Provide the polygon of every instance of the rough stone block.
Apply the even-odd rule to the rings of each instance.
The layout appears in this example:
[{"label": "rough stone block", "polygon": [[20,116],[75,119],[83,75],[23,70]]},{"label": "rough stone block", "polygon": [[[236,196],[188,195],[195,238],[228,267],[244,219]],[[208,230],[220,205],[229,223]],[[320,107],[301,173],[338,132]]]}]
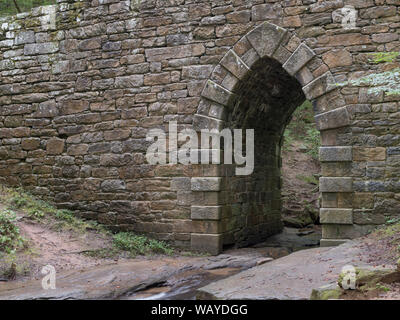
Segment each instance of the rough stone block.
[{"label": "rough stone block", "polygon": [[64,140],[56,138],[52,138],[48,140],[46,146],[46,153],[49,155],[55,155],[62,154],[63,152],[65,143]]},{"label": "rough stone block", "polygon": [[205,252],[209,253],[213,255],[218,255],[221,251],[222,253],[222,246],[223,242],[222,239],[222,235],[218,234],[202,234],[192,233],[191,236],[191,249],[193,250],[197,250],[201,252]]},{"label": "rough stone block", "polygon": [[246,35],[247,38],[260,57],[271,57],[280,44],[283,38],[287,34],[286,30],[276,25],[266,22],[265,22]]},{"label": "rough stone block", "polygon": [[77,156],[84,155],[87,153],[88,149],[88,145],[86,144],[80,144],[76,145],[72,145],[68,147],[67,151],[68,155],[73,156]]},{"label": "rough stone block", "polygon": [[197,80],[202,79],[208,79],[214,68],[214,66],[212,65],[201,65],[199,66],[196,65],[192,66],[184,66],[182,69],[182,78],[185,79],[193,79]]},{"label": "rough stone block", "polygon": [[144,76],[142,75],[131,75],[129,76],[117,77],[115,80],[115,87],[118,88],[128,88],[139,87],[143,85],[144,81]]},{"label": "rough stone block", "polygon": [[106,180],[101,183],[101,189],[105,192],[113,192],[125,190],[126,188],[125,182],[122,180]]},{"label": "rough stone block", "polygon": [[352,224],[353,220],[352,209],[326,208],[321,208],[320,211],[320,222],[323,224]]},{"label": "rough stone block", "polygon": [[283,12],[282,5],[278,2],[274,3],[270,3],[255,5],[252,8],[252,20],[255,21],[264,21],[268,19],[275,19],[283,15]]},{"label": "rough stone block", "polygon": [[323,57],[324,62],[331,68],[341,67],[342,66],[349,66],[353,63],[352,56],[350,52],[344,49],[334,49],[324,54]]},{"label": "rough stone block", "polygon": [[382,147],[368,148],[356,146],[353,149],[353,160],[356,161],[382,161],[386,160],[386,148]]},{"label": "rough stone block", "polygon": [[79,113],[85,111],[89,109],[89,102],[84,100],[68,100],[60,103],[61,105],[61,114],[63,115],[67,115]]},{"label": "rough stone block", "polygon": [[191,179],[191,190],[194,191],[221,191],[222,185],[222,178],[215,177],[211,177],[199,178],[196,177]]},{"label": "rough stone block", "polygon": [[352,178],[344,177],[321,177],[319,181],[320,182],[319,187],[320,192],[351,192],[353,191],[352,184]]},{"label": "rough stone block", "polygon": [[101,48],[101,38],[92,38],[94,39],[89,39],[83,40],[79,43],[78,48],[83,51],[89,50],[93,50]]},{"label": "rough stone block", "polygon": [[189,45],[186,45],[170,47],[157,48],[147,49],[145,52],[147,59],[147,61],[151,62],[155,62],[164,60],[169,59],[176,59],[188,57],[200,56],[205,53],[205,48],[203,44],[193,44]]},{"label": "rough stone block", "polygon": [[373,230],[376,227],[372,225],[349,225],[329,224],[323,224],[322,227],[322,239],[353,239],[364,235]]},{"label": "rough stone block", "polygon": [[23,150],[35,150],[39,148],[40,144],[40,139],[36,138],[23,138],[21,142],[21,146]]},{"label": "rough stone block", "polygon": [[15,38],[15,45],[26,44],[30,44],[35,42],[35,35],[34,31],[20,31]]},{"label": "rough stone block", "polygon": [[342,107],[331,111],[316,115],[315,118],[317,129],[321,131],[322,130],[332,129],[347,126],[350,124],[350,117],[348,111],[346,107]]},{"label": "rough stone block", "polygon": [[222,207],[220,206],[192,206],[191,209],[191,219],[194,220],[219,220],[221,219],[222,211]]},{"label": "rough stone block", "polygon": [[59,50],[59,46],[58,43],[54,42],[50,42],[48,43],[26,44],[24,47],[24,55],[31,55],[48,54],[57,52]]},{"label": "rough stone block", "polygon": [[342,147],[321,147],[319,150],[319,157],[321,162],[335,162],[348,161],[352,161],[352,147],[349,147],[346,146]]},{"label": "rough stone block", "polygon": [[362,225],[381,225],[386,223],[386,218],[384,214],[380,213],[374,212],[374,210],[362,209],[360,210],[354,210],[353,215],[353,219],[355,224]]},{"label": "rough stone block", "polygon": [[184,190],[185,191],[190,190],[191,186],[191,182],[189,177],[175,177],[177,178],[172,178],[171,184],[170,186],[171,190],[176,191],[180,191]]},{"label": "rough stone block", "polygon": [[355,193],[354,195],[353,204],[353,208],[357,209],[361,209],[363,208],[368,209],[372,209],[374,205],[374,197],[373,193]]},{"label": "rough stone block", "polygon": [[290,75],[294,75],[296,73],[312,59],[315,55],[315,54],[308,46],[303,43],[302,43],[284,64],[283,67]]}]

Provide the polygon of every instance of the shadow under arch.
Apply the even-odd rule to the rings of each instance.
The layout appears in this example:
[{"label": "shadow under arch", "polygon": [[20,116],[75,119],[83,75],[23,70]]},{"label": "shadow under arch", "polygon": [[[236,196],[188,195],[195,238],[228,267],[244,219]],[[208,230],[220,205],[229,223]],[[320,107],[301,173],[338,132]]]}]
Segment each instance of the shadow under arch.
[{"label": "shadow under arch", "polygon": [[[293,112],[307,98],[313,102],[316,115],[315,119],[317,127],[323,134],[334,135],[350,126],[350,116],[343,98],[337,89],[334,79],[328,68],[307,45],[298,42],[298,38],[279,26],[264,22],[239,40],[233,48],[226,53],[214,70],[202,92],[202,97],[193,121],[193,127],[197,130],[230,128],[255,129],[255,164],[253,174],[246,176],[235,176],[233,165],[221,164],[217,174],[192,178],[192,192],[217,193],[215,199],[200,205],[192,205],[191,209],[193,226],[191,237],[191,248],[216,254],[221,252],[224,244],[232,244],[242,246],[258,242],[282,230],[280,214],[281,207],[280,190],[281,186],[280,175],[281,160],[280,151],[284,129],[290,120]],[[326,181],[321,178],[321,192],[343,192],[352,193],[351,178],[340,182],[339,188],[329,189],[332,184],[330,176]],[[321,210],[321,222],[331,225],[339,222],[333,209]],[[351,155],[351,146],[338,146],[330,144],[320,161],[333,161],[329,157],[335,152],[335,148],[350,148]],[[351,214],[351,207],[339,213]],[[344,161],[352,160],[345,157]]]}]

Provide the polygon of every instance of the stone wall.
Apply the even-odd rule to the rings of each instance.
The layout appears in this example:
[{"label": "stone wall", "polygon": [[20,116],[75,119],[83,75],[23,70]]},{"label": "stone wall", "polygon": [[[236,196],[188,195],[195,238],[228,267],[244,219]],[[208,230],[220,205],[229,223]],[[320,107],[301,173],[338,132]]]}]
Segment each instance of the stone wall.
[{"label": "stone wall", "polygon": [[[332,244],[363,234],[374,226],[398,217],[400,186],[399,181],[399,94],[390,94],[373,81],[353,81],[371,73],[379,74],[399,67],[397,60],[387,62],[374,58],[370,53],[399,51],[399,0],[339,0],[327,1],[305,0],[268,1],[260,0],[148,0],[141,3],[113,0],[71,1],[58,0],[57,6],[37,8],[28,13],[0,19],[0,181],[10,185],[22,185],[34,194],[54,200],[59,206],[76,210],[83,216],[117,228],[136,231],[181,245],[216,253],[220,251],[223,243],[250,243],[279,230],[280,146],[283,130],[296,104],[306,97],[313,101],[323,146],[321,150],[322,174],[320,185],[322,200],[323,245]],[[255,127],[258,155],[255,174],[248,177],[233,177],[231,169],[220,165],[149,165],[144,157],[147,149],[146,133],[153,128],[167,129],[169,121],[177,121],[180,128]],[[343,28],[340,11],[344,5],[353,5],[358,12],[357,27],[350,29]],[[274,97],[274,91],[291,93],[280,98]],[[265,79],[265,87],[257,86],[257,79]],[[269,133],[263,122],[276,126]],[[258,97],[266,89],[272,93]]]}]

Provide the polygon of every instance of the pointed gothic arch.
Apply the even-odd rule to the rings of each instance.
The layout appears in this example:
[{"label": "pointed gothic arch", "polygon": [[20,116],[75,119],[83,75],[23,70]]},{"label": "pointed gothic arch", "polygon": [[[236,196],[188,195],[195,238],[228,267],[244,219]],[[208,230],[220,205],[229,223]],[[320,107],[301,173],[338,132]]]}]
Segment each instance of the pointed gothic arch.
[{"label": "pointed gothic arch", "polygon": [[[301,42],[297,36],[274,24],[264,22],[242,37],[225,55],[218,64],[205,84],[192,126],[198,131],[205,129],[221,129],[232,125],[228,118],[234,108],[242,103],[243,91],[249,92],[249,81],[262,82],[264,78],[258,77],[252,79],[251,74],[261,75],[269,70],[261,70],[267,65],[274,70],[297,90],[297,101],[301,95],[312,101],[316,115],[315,120],[322,137],[322,146],[320,150],[320,162],[327,165],[352,164],[352,147],[340,140],[340,135],[348,132],[351,116],[344,100],[337,88],[334,77],[329,69],[305,43]],[[276,213],[280,208],[279,199],[274,198],[274,192],[266,187],[262,190],[253,190],[244,192],[247,202],[234,203],[232,185],[270,184],[265,180],[261,182],[253,177],[239,182],[233,179],[229,169],[220,164],[220,169],[191,179],[192,192],[201,192],[207,200],[201,206],[192,204],[191,213],[193,228],[191,236],[191,245],[193,249],[204,250],[215,254],[221,252],[224,244],[250,244],[278,232],[281,227]],[[322,206],[320,210],[320,220],[323,225],[323,238],[320,245],[340,244],[351,236],[353,226],[352,209],[352,178],[348,176],[339,176],[331,175],[328,170],[324,170],[320,182],[320,192],[322,196]],[[268,163],[270,169],[272,164],[279,166],[280,149],[279,154]],[[288,114],[294,111],[293,106],[284,113],[286,122]],[[286,94],[290,95],[291,88],[286,86]],[[273,141],[278,146],[278,138]],[[258,174],[266,171],[260,170]]]}]

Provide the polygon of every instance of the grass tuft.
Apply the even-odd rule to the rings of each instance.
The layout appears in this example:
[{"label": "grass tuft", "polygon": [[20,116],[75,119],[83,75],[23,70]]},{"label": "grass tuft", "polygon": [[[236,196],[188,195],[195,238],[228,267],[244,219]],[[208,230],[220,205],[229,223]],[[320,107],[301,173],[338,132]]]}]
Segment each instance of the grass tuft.
[{"label": "grass tuft", "polygon": [[21,237],[19,228],[15,225],[16,219],[16,215],[13,211],[9,210],[1,210],[0,213],[0,253],[11,254],[24,245],[24,239]]},{"label": "grass tuft", "polygon": [[113,243],[115,247],[119,249],[124,251],[128,251],[133,256],[139,255],[154,254],[165,254],[170,255],[173,253],[173,249],[169,245],[164,242],[148,238],[144,236],[136,235],[132,233],[128,232],[121,232],[114,235],[113,239]]},{"label": "grass tuft", "polygon": [[295,140],[302,140],[307,148],[306,153],[316,160],[320,159],[319,158],[320,136],[320,132],[316,129],[315,125],[313,108],[311,102],[307,100],[302,105],[297,108],[293,114],[291,122],[288,125],[284,133],[284,137],[283,150],[287,151],[291,151],[291,146]]}]

